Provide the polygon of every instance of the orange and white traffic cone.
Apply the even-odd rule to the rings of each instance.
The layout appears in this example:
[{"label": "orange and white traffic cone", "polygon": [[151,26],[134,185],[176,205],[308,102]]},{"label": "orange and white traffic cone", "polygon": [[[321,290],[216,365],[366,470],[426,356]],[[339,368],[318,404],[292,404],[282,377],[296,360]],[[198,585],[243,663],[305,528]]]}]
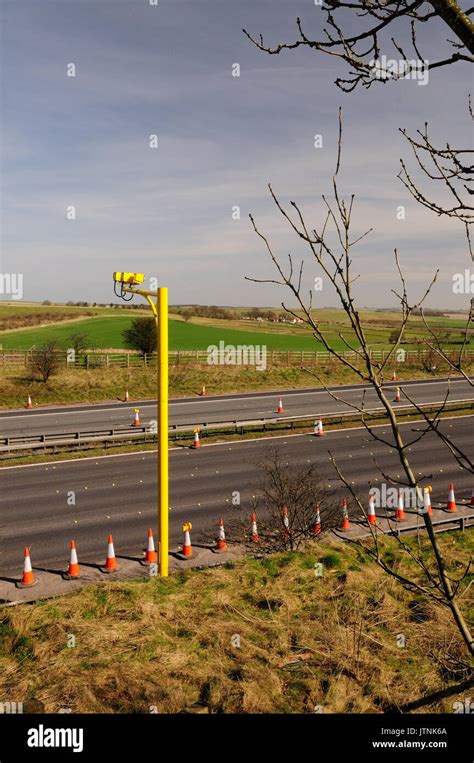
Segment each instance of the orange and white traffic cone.
[{"label": "orange and white traffic cone", "polygon": [[141,426],[141,423],[139,415],[139,409],[134,409],[134,421],[132,422],[132,426],[137,426],[137,427]]},{"label": "orange and white traffic cone", "polygon": [[26,402],[25,408],[28,409],[32,409],[33,407],[33,406],[30,394],[29,396],[28,394],[27,404]]},{"label": "orange and white traffic cone", "polygon": [[226,541],[225,534],[224,521],[222,517],[219,521],[219,531],[218,536],[214,550],[216,552],[220,553],[225,552],[228,548]]},{"label": "orange and white traffic cone", "polygon": [[341,529],[342,531],[346,531],[350,529],[350,525],[346,499],[343,499],[342,506],[342,524]]},{"label": "orange and white traffic cone", "polygon": [[253,514],[252,512],[251,525],[251,533],[250,540],[254,543],[259,543],[259,540],[257,524],[257,520],[255,512]]},{"label": "orange and white traffic cone", "polygon": [[201,389],[200,396],[206,396],[206,386],[203,384]]},{"label": "orange and white traffic cone", "polygon": [[400,387],[397,386],[396,389],[396,396],[394,400],[394,402],[400,402],[401,400]]},{"label": "orange and white traffic cone", "polygon": [[193,448],[197,448],[201,447],[201,445],[199,437],[199,429],[195,429],[194,432],[194,438],[193,443],[191,447]]},{"label": "orange and white traffic cone", "polygon": [[368,523],[371,525],[376,525],[375,501],[373,495],[369,495],[368,510],[367,515]]},{"label": "orange and white traffic cone", "polygon": [[184,540],[181,553],[181,556],[188,558],[191,558],[193,555],[193,553],[190,536],[190,531],[192,528],[192,524],[190,522],[182,524],[182,529],[184,533]]},{"label": "orange and white traffic cone", "polygon": [[315,510],[315,521],[311,531],[313,535],[319,535],[321,532],[321,523],[320,510],[320,506],[318,503]]},{"label": "orange and white traffic cone", "polygon": [[124,402],[129,402],[130,398],[129,395],[129,391],[130,390],[126,389],[124,398]]},{"label": "orange and white traffic cone", "polygon": [[395,521],[401,521],[405,520],[404,503],[404,499],[403,492],[400,488],[398,494],[398,501],[395,518]]},{"label": "orange and white traffic cone", "polygon": [[429,488],[424,488],[424,504],[423,513],[428,513],[426,514],[432,515],[432,510],[430,496],[430,492]]},{"label": "orange and white traffic cone", "polygon": [[283,413],[283,405],[282,398],[280,398],[279,401],[277,411],[277,413]]},{"label": "orange and white traffic cone", "polygon": [[283,511],[283,515],[282,520],[284,528],[285,528],[283,532],[283,538],[286,542],[289,538],[289,523],[288,508],[284,506]]},{"label": "orange and white traffic cone", "polygon": [[457,510],[454,492],[454,487],[453,483],[450,483],[449,494],[448,493],[447,511],[450,512],[454,512]]},{"label": "orange and white traffic cone", "polygon": [[104,567],[102,567],[102,571],[108,573],[112,573],[118,569],[115,554],[113,540],[111,533],[108,538],[108,546],[106,562]]},{"label": "orange and white traffic cone", "polygon": [[74,539],[70,541],[70,559],[67,573],[63,576],[68,579],[76,579],[80,577],[80,570],[78,562],[77,552]]},{"label": "orange and white traffic cone", "polygon": [[392,377],[392,381],[396,381],[398,380],[397,377],[396,371],[394,369]]},{"label": "orange and white traffic cone", "polygon": [[23,573],[21,581],[16,583],[17,587],[22,588],[31,587],[37,584],[37,580],[33,574],[30,555],[28,547],[25,547],[24,556],[24,564]]},{"label": "orange and white traffic cone", "polygon": [[324,436],[323,423],[321,417],[320,419],[316,420],[314,424],[314,435],[317,436]]},{"label": "orange and white traffic cone", "polygon": [[148,537],[147,548],[144,561],[145,564],[150,564],[158,562],[158,556],[155,547],[152,528],[148,528]]}]

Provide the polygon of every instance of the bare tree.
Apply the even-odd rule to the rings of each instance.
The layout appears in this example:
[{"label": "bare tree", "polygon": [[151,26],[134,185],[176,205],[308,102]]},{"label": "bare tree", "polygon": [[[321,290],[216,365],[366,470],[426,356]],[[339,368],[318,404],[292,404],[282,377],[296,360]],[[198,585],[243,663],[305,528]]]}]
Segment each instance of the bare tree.
[{"label": "bare tree", "polygon": [[[246,279],[258,283],[274,283],[287,288],[296,300],[301,310],[304,321],[333,357],[352,370],[362,383],[371,385],[385,410],[392,436],[391,440],[379,435],[368,421],[364,397],[361,404],[349,403],[330,390],[319,377],[318,380],[331,396],[359,412],[363,425],[372,438],[395,452],[404,473],[403,482],[384,474],[393,484],[403,484],[416,491],[420,490],[419,483],[408,457],[409,449],[430,432],[438,433],[440,421],[449,393],[449,388],[443,403],[432,417],[425,416],[425,426],[409,440],[405,441],[393,406],[380,379],[385,367],[389,364],[401,341],[408,321],[413,312],[420,309],[436,281],[438,270],[415,303],[409,301],[406,279],[401,268],[397,251],[395,249],[395,263],[400,282],[399,290],[391,289],[400,302],[401,315],[397,338],[384,360],[379,363],[373,361],[353,291],[353,285],[359,276],[353,273],[353,248],[370,233],[371,229],[353,239],[351,232],[351,224],[355,198],[353,194],[346,200],[340,194],[338,184],[342,145],[342,114],[339,110],[339,131],[336,167],[332,180],[334,201],[330,202],[326,196],[322,196],[325,211],[323,222],[313,229],[308,226],[300,208],[294,201],[290,202],[291,214],[285,209],[270,186],[270,192],[277,208],[293,231],[307,246],[310,254],[333,288],[348,318],[352,336],[349,340],[339,332],[343,345],[352,352],[351,356],[334,348],[313,314],[311,290],[306,303],[302,290],[304,259],[295,269],[292,256],[288,254],[288,269],[283,268],[268,239],[258,228],[252,216],[250,217],[254,230],[263,242],[279,277],[273,279]],[[450,609],[454,620],[469,650],[474,653],[473,639],[456,597],[457,590],[450,579],[429,514],[425,512],[423,518],[433,552],[436,574],[439,581],[438,591],[444,602]],[[470,459],[465,455],[465,468],[470,469]],[[282,302],[282,307],[294,315],[293,311]]]},{"label": "bare tree", "polygon": [[[279,43],[273,46],[266,45],[262,35],[255,37],[244,29],[244,33],[261,50],[274,56],[284,51],[304,47],[341,59],[349,65],[349,78],[336,78],[335,83],[342,91],[351,92],[359,85],[368,89],[375,84],[406,78],[418,74],[421,68],[426,72],[463,61],[474,63],[474,25],[470,18],[474,8],[463,11],[455,0],[363,0],[323,0],[324,4],[316,11],[325,15],[325,24],[320,40],[307,35],[300,17],[296,21],[298,36],[295,41]],[[430,31],[437,21],[442,21],[456,40],[447,39],[447,53],[434,61],[429,61],[424,57],[418,37],[418,31],[424,28],[429,38]],[[405,34],[407,22],[411,30],[410,53],[394,38],[397,33]],[[341,21],[344,17],[351,29],[361,29],[355,33],[346,34]],[[401,59],[394,65],[387,60],[386,49],[391,56],[395,52]]]},{"label": "bare tree", "polygon": [[43,382],[46,383],[52,375],[56,374],[61,362],[61,349],[59,345],[56,341],[51,341],[46,344],[38,348],[33,350],[29,361],[30,371],[34,374],[38,374]]},{"label": "bare tree", "polygon": [[[245,515],[242,519],[232,520],[226,524],[228,536],[260,554],[264,554],[288,550],[295,551],[307,540],[320,538],[320,531],[317,526],[317,510],[321,520],[321,532],[336,528],[340,520],[340,513],[333,495],[327,488],[325,481],[317,471],[314,464],[292,465],[284,463],[278,448],[270,447],[267,458],[258,465],[262,474],[256,497],[251,504],[249,512],[244,508]],[[252,536],[252,513],[257,515],[258,525],[258,544]]]}]

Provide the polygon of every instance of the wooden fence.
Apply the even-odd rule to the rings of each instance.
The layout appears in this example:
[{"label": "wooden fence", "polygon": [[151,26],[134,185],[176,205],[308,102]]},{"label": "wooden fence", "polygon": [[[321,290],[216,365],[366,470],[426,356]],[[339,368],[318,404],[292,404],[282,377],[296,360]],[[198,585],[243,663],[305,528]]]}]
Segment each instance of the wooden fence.
[{"label": "wooden fence", "polygon": [[[113,367],[125,368],[156,366],[156,354],[143,356],[136,352],[115,351],[98,351],[81,353],[74,362],[68,360],[66,351],[59,351],[61,365],[71,369],[77,368],[82,369],[105,368]],[[267,366],[273,365],[317,365],[338,362],[336,358],[326,351],[272,350],[267,350],[266,360]],[[178,350],[169,352],[169,363],[173,366],[190,363],[208,365],[208,352],[204,350]],[[32,353],[30,350],[18,350],[14,351],[0,350],[0,368],[14,365],[27,366]],[[398,360],[398,363],[409,364],[418,364],[431,355],[429,350],[415,349],[417,350],[403,350],[404,354],[403,361]],[[384,361],[390,350],[371,350],[371,358],[375,361]],[[349,350],[341,353],[345,358],[353,360],[357,359],[357,353]],[[474,350],[466,349],[463,357],[468,361],[474,359]],[[455,352],[447,354],[454,360],[458,359]],[[249,366],[254,364],[247,359],[242,365]],[[397,365],[397,359],[393,356],[393,364]]]}]

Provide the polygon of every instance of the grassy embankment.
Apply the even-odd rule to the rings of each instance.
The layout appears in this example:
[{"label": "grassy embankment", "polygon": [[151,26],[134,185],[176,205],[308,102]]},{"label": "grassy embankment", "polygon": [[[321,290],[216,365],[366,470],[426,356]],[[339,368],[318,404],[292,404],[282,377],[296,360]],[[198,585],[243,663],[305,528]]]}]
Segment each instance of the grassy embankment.
[{"label": "grassy embankment", "polygon": [[[47,713],[70,707],[75,712],[171,712],[192,708],[214,713],[245,712],[380,712],[394,707],[408,711],[453,712],[453,702],[463,698],[467,689],[455,687],[468,678],[464,646],[446,608],[405,590],[355,548],[324,537],[295,554],[281,553],[263,560],[243,559],[226,567],[177,573],[168,579],[151,579],[90,585],[67,596],[20,607],[0,609],[0,692],[3,701],[41,700]],[[472,531],[448,533],[439,538],[451,575],[459,575],[472,547]],[[414,564],[393,539],[384,539],[384,557],[399,572],[417,576]],[[315,562],[323,562],[323,576],[315,576]],[[469,616],[467,595],[461,599],[464,612]],[[396,644],[399,633],[405,637],[405,648]],[[70,633],[76,637],[75,647],[68,648]],[[408,542],[418,547],[416,538]]]}]

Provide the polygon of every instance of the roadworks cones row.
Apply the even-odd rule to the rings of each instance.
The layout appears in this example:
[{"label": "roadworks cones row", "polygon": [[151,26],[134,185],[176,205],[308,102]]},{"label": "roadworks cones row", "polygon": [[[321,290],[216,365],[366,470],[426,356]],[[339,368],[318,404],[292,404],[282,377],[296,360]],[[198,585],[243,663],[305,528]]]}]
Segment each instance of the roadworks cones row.
[{"label": "roadworks cones row", "polygon": [[32,409],[33,407],[33,406],[30,394],[29,396],[28,394],[27,404],[26,402],[25,408],[28,409]]},{"label": "roadworks cones row", "polygon": [[342,506],[342,524],[341,529],[342,531],[346,531],[350,529],[350,525],[348,512],[347,507],[347,503],[346,499],[343,499]]},{"label": "roadworks cones row", "polygon": [[432,515],[432,511],[430,495],[430,491],[428,488],[424,488],[424,513],[426,513],[430,515]]},{"label": "roadworks cones row", "polygon": [[404,502],[403,491],[399,488],[398,495],[398,503],[395,517],[395,521],[403,521],[405,518],[404,506]]},{"label": "roadworks cones row", "polygon": [[129,395],[129,391],[130,390],[126,389],[124,398],[124,402],[129,402],[130,398]]},{"label": "roadworks cones row", "polygon": [[132,422],[132,426],[137,426],[137,427],[141,426],[141,423],[139,415],[139,409],[134,409],[134,421]]},{"label": "roadworks cones row", "polygon": [[315,535],[319,535],[321,532],[321,526],[320,507],[318,503],[315,510],[315,522],[312,529],[312,533]]},{"label": "roadworks cones row", "polygon": [[219,528],[218,537],[216,542],[216,546],[214,550],[221,553],[226,551],[228,547],[226,541],[225,534],[224,521],[222,517],[219,521]]},{"label": "roadworks cones row", "polygon": [[259,543],[259,538],[258,534],[257,521],[256,514],[252,512],[251,525],[251,536],[250,538],[253,543]]},{"label": "roadworks cones row", "polygon": [[152,528],[148,528],[148,537],[147,548],[144,560],[145,564],[150,564],[158,562],[158,556],[155,547]]},{"label": "roadworks cones row", "polygon": [[396,396],[394,400],[394,402],[400,402],[401,400],[400,387],[397,386],[396,389]]},{"label": "roadworks cones row", "polygon": [[322,436],[324,435],[323,424],[322,419],[319,419],[315,421],[314,428],[314,435],[317,436]]},{"label": "roadworks cones row", "polygon": [[21,581],[16,583],[17,587],[22,588],[31,587],[37,584],[37,580],[33,573],[32,568],[29,550],[29,548],[25,546],[24,557],[24,564],[23,573]]},{"label": "roadworks cones row", "polygon": [[190,531],[192,528],[192,524],[189,522],[182,525],[182,529],[184,533],[184,540],[181,553],[182,557],[191,558],[193,555],[193,553],[190,536]]},{"label": "roadworks cones row", "polygon": [[194,431],[194,438],[192,448],[197,448],[201,447],[201,445],[199,437],[199,431],[200,430],[196,429]]},{"label": "roadworks cones row", "polygon": [[369,494],[368,511],[367,515],[368,523],[371,525],[376,525],[375,503],[374,496]]},{"label": "roadworks cones row", "polygon": [[112,573],[118,569],[115,554],[113,540],[111,533],[108,537],[108,545],[107,556],[105,564],[101,571],[108,573]]},{"label": "roadworks cones row", "polygon": [[454,491],[454,487],[453,483],[450,483],[449,494],[448,493],[447,511],[450,512],[454,512],[457,510],[456,505]]},{"label": "roadworks cones row", "polygon": [[281,397],[279,400],[277,411],[277,413],[283,413],[283,403]]},{"label": "roadworks cones row", "polygon": [[201,389],[200,396],[206,396],[206,388],[204,384],[203,384]]}]

